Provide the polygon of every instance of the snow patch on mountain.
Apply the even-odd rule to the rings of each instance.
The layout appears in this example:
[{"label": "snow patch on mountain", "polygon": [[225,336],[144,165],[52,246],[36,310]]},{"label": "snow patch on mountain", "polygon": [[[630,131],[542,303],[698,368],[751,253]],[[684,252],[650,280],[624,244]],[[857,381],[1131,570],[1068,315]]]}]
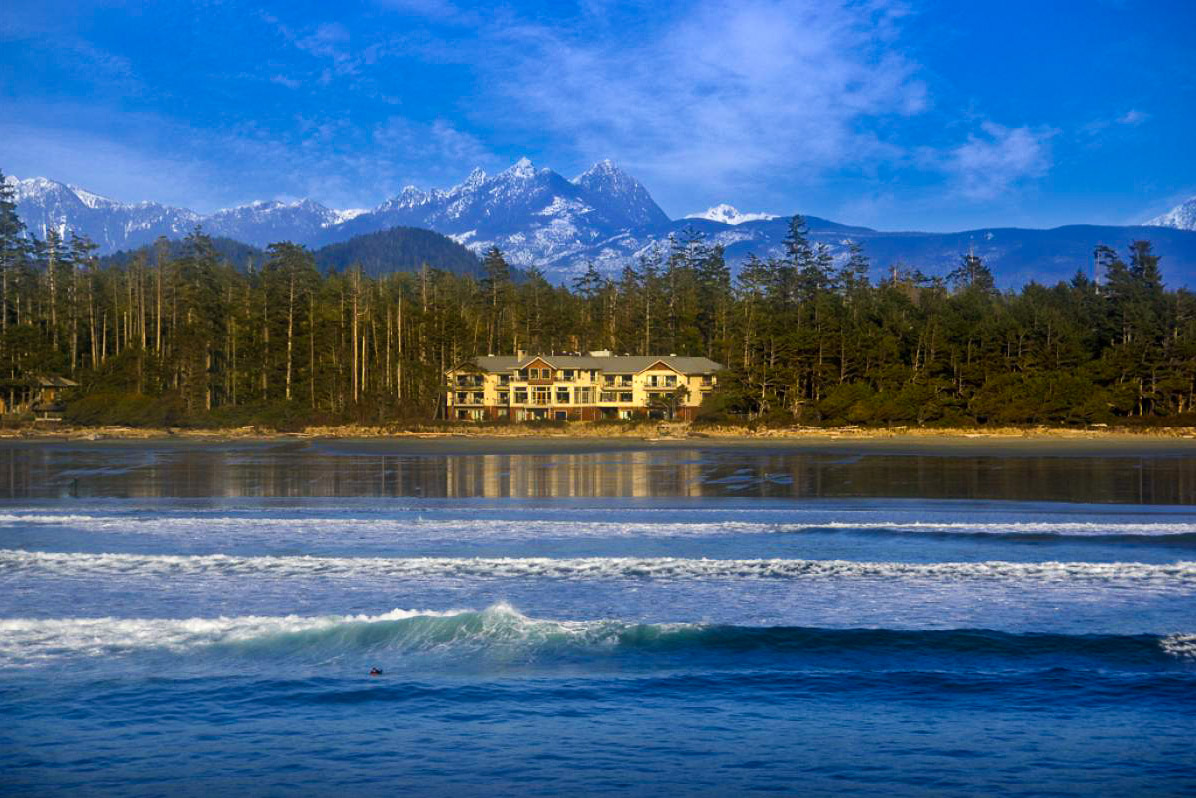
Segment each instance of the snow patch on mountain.
[{"label": "snow patch on mountain", "polygon": [[684,218],[693,219],[703,219],[731,225],[738,225],[747,222],[769,220],[780,218],[776,215],[762,212],[748,213],[743,213],[731,205],[724,203],[712,207],[702,212],[688,215]]},{"label": "snow patch on mountain", "polygon": [[370,209],[364,208],[355,208],[351,209],[346,209],[334,210],[334,214],[336,215],[335,224],[340,224],[370,212]]},{"label": "snow patch on mountain", "polygon": [[1196,231],[1196,197],[1192,197],[1171,210],[1144,223],[1148,226],[1170,227],[1183,230]]}]

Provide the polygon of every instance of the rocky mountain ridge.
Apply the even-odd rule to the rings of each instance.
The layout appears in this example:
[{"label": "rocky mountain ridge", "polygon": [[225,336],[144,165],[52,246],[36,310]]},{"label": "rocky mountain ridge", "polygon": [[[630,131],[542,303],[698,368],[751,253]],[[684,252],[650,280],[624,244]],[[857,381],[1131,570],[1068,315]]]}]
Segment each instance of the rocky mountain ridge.
[{"label": "rocky mountain ridge", "polygon": [[[205,215],[152,202],[124,204],[73,186],[41,178],[11,181],[20,215],[33,234],[43,238],[48,229],[73,229],[94,239],[103,253],[136,248],[163,236],[177,239],[201,224],[205,232],[260,247],[285,239],[315,248],[395,227],[425,228],[447,236],[477,254],[497,245],[514,266],[540,268],[551,281],[568,283],[590,263],[611,276],[654,251],[667,249],[671,237],[698,234],[723,247],[733,267],[752,253],[765,257],[781,253],[789,218],[762,213],[742,213],[728,204],[672,221],[640,182],[609,161],[601,161],[572,180],[523,158],[494,176],[476,168],[463,182],[448,189],[424,190],[411,185],[373,209],[336,210],[311,200],[257,202]],[[1186,217],[1173,212],[1145,227],[1071,226],[1049,230],[994,228],[948,233],[886,232],[807,216],[812,240],[826,245],[840,259],[852,241],[862,244],[879,277],[896,269],[916,269],[931,275],[948,273],[964,253],[972,249],[990,264],[1002,286],[1016,287],[1030,280],[1049,283],[1089,269],[1093,247],[1103,243],[1122,251],[1135,238],[1150,238],[1163,258],[1162,271],[1172,284],[1191,284],[1196,274],[1196,233],[1183,227]]]}]

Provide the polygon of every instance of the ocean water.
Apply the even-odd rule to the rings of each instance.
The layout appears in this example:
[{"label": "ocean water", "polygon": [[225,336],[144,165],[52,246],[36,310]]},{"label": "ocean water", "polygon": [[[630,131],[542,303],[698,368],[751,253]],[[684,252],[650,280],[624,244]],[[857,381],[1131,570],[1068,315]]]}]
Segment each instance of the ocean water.
[{"label": "ocean water", "polygon": [[284,444],[11,444],[0,447],[0,789],[3,795],[978,795],[1193,795],[1196,786],[1196,453],[1182,447],[1124,455],[914,449],[572,445],[577,449],[297,442]]}]

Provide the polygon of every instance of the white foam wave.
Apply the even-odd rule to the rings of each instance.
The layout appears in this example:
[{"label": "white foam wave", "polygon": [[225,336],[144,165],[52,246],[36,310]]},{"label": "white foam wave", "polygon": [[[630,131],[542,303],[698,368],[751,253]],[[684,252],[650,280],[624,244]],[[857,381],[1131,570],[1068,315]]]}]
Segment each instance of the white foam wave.
[{"label": "white foam wave", "polygon": [[[271,661],[278,657],[296,657],[326,663],[347,652],[357,654],[371,649],[412,654],[450,650],[455,657],[473,651],[509,658],[528,654],[538,646],[579,644],[607,649],[617,644],[620,634],[636,625],[616,620],[568,621],[531,619],[504,602],[479,610],[420,611],[397,609],[377,615],[263,616],[174,619],[113,618],[0,620],[0,666],[26,668],[66,657],[110,658],[150,651],[184,653],[223,645],[218,654],[221,662],[243,654],[265,653]],[[701,624],[659,624],[651,628],[659,633],[702,628]]]},{"label": "white foam wave", "polygon": [[170,533],[235,531],[243,535],[283,528],[296,534],[317,535],[339,532],[419,535],[425,533],[462,538],[479,537],[523,538],[533,536],[592,537],[655,536],[668,537],[811,532],[821,530],[850,531],[854,530],[941,534],[1019,535],[1043,535],[1089,537],[1196,535],[1196,522],[1160,521],[1054,521],[924,520],[876,517],[876,513],[837,513],[792,511],[786,520],[656,521],[637,512],[633,520],[607,521],[562,520],[532,516],[521,519],[485,518],[443,518],[432,512],[396,518],[226,516],[197,514],[185,516],[18,513],[0,513],[0,526],[59,526],[113,533]]},{"label": "white foam wave", "polygon": [[1196,634],[1176,634],[1164,637],[1160,644],[1165,652],[1174,656],[1186,659],[1196,659]]},{"label": "white foam wave", "polygon": [[[110,658],[151,651],[192,654],[211,647],[221,666],[236,668],[239,656],[262,657],[276,666],[282,658],[327,665],[347,654],[356,661],[365,653],[385,654],[391,662],[397,656],[446,653],[458,661],[462,655],[478,654],[508,662],[535,656],[536,652],[581,647],[605,652],[619,646],[668,640],[699,643],[701,635],[719,635],[719,627],[700,623],[640,624],[617,620],[558,621],[528,618],[502,602],[485,610],[419,611],[398,609],[377,615],[263,616],[173,619],[111,618],[0,620],[0,667],[29,668],[57,659],[83,657],[102,663]],[[1161,652],[1177,658],[1196,658],[1196,634],[1182,633],[1156,639]],[[729,640],[774,631],[766,627],[730,628]],[[840,635],[844,630],[798,630],[797,640]],[[189,659],[171,664],[172,672],[186,666]],[[920,632],[893,632],[910,638]]]},{"label": "white foam wave", "polygon": [[366,624],[424,616],[450,616],[457,612],[439,613],[397,609],[390,612],[376,615],[330,616],[252,616],[176,619],[124,619],[111,617],[70,619],[0,619],[0,662],[17,666],[30,666],[49,659],[69,656],[103,657],[125,655],[139,650],[156,649],[177,652],[199,646],[249,641],[273,635],[332,629],[347,623]]},{"label": "white foam wave", "polygon": [[78,578],[83,577],[106,578],[145,576],[162,578],[181,577],[331,578],[422,579],[686,580],[707,579],[857,579],[884,580],[1076,582],[1196,589],[1196,561],[1166,564],[1057,562],[1020,563],[1003,561],[932,563],[864,562],[841,560],[771,559],[705,559],[662,557],[510,558],[465,558],[431,557],[391,558],[287,556],[92,554],[0,550],[0,572]]},{"label": "white foam wave", "polygon": [[1132,522],[948,522],[923,521],[909,522],[898,521],[868,522],[848,522],[834,521],[816,526],[820,528],[841,529],[868,529],[904,532],[958,533],[971,534],[1018,535],[1102,536],[1151,536],[1196,534],[1196,524],[1159,522],[1154,523]]}]

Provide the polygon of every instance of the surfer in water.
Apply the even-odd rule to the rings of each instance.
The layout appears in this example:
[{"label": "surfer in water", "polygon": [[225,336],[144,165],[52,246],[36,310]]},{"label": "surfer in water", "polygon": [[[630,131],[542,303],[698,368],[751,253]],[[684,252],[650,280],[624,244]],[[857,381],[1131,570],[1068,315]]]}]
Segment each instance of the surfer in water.
[{"label": "surfer in water", "polygon": [[371,667],[369,674],[371,676],[379,676],[383,674],[383,671],[377,667]]}]

